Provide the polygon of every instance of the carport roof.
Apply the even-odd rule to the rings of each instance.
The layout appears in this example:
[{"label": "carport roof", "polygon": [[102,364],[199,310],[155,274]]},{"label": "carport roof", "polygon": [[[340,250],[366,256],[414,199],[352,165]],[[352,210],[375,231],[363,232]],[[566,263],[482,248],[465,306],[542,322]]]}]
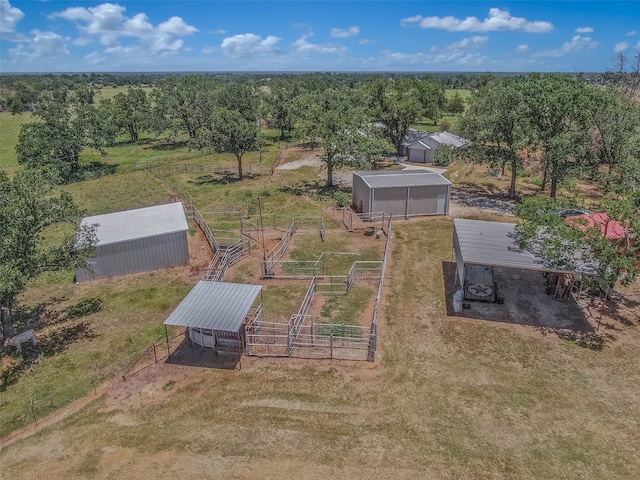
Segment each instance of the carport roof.
[{"label": "carport roof", "polygon": [[438,173],[428,171],[414,170],[398,170],[394,171],[382,171],[354,172],[354,176],[360,176],[367,185],[372,188],[396,187],[419,186],[444,185],[450,185],[451,182]]},{"label": "carport roof", "polygon": [[591,274],[595,273],[586,265],[573,271],[547,266],[544,260],[529,252],[520,249],[516,237],[516,224],[508,223],[460,219],[456,218],[454,222],[454,246],[457,255],[461,255],[463,263],[510,268],[584,274]]},{"label": "carport roof", "polygon": [[164,325],[170,325],[233,332],[238,332],[261,290],[263,286],[209,281],[199,281],[192,290],[165,321]]}]

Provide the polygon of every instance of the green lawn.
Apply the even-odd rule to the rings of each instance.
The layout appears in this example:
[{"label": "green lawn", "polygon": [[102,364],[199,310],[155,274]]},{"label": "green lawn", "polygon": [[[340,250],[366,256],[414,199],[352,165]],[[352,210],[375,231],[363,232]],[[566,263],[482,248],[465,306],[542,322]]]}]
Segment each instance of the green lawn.
[{"label": "green lawn", "polygon": [[18,138],[22,124],[32,121],[31,114],[12,115],[10,112],[0,112],[0,168],[10,172],[15,171],[18,167],[16,156],[15,145],[17,144]]}]

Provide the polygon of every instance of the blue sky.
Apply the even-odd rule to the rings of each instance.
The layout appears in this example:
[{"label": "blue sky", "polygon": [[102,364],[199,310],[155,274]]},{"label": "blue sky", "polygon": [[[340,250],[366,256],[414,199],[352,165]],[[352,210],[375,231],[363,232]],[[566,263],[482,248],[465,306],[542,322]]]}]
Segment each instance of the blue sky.
[{"label": "blue sky", "polygon": [[446,1],[221,1],[66,1],[36,1],[0,0],[0,72],[92,71],[556,71],[603,71],[612,67],[614,54],[620,51],[630,57],[640,53],[640,1]]}]

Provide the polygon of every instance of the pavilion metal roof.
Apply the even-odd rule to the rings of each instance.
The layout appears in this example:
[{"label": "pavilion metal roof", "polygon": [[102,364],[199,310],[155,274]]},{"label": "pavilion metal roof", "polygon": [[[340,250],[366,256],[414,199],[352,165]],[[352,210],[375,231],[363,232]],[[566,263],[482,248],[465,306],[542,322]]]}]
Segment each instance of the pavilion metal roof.
[{"label": "pavilion metal roof", "polygon": [[521,249],[518,244],[516,234],[516,224],[509,223],[461,219],[455,218],[454,223],[454,246],[457,255],[461,255],[463,263],[510,268],[556,272],[594,274],[593,269],[588,265],[579,266],[576,270],[567,270],[550,266],[545,263],[544,259],[538,257],[532,253]]},{"label": "pavilion metal roof", "polygon": [[364,172],[354,172],[354,175],[360,176],[369,187],[373,188],[396,187],[436,185],[450,185],[451,182],[438,173],[415,169],[417,170],[372,171]]},{"label": "pavilion metal roof", "polygon": [[96,235],[98,239],[97,246],[101,246],[161,235],[163,234],[179,232],[188,230],[188,226],[182,203],[176,202],[174,203],[87,217],[82,219],[81,226],[98,224]]},{"label": "pavilion metal roof", "polygon": [[241,327],[246,317],[261,291],[262,286],[208,281],[199,281],[191,291],[165,321],[164,325],[170,325],[233,332],[237,332]]}]

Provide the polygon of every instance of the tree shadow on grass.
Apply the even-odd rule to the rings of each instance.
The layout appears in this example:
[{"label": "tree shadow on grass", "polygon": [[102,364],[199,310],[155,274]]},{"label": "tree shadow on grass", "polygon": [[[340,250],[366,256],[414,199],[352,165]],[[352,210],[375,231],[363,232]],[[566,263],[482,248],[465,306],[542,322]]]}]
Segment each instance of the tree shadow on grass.
[{"label": "tree shadow on grass", "polygon": [[[227,185],[236,183],[241,181],[236,174],[223,174],[219,175],[202,175],[197,177],[193,180],[189,180],[187,183],[198,186],[205,185]],[[242,181],[255,179],[257,176],[253,174],[244,174]]]},{"label": "tree shadow on grass", "polygon": [[278,188],[278,192],[299,196],[304,195],[316,200],[327,200],[334,199],[335,194],[339,193],[347,195],[351,195],[351,187],[342,185],[335,185],[330,187],[317,182],[302,181],[290,186],[283,185]]},{"label": "tree shadow on grass", "polygon": [[170,151],[188,147],[189,140],[165,140],[163,141],[157,142],[145,148],[146,150],[163,151]]}]

